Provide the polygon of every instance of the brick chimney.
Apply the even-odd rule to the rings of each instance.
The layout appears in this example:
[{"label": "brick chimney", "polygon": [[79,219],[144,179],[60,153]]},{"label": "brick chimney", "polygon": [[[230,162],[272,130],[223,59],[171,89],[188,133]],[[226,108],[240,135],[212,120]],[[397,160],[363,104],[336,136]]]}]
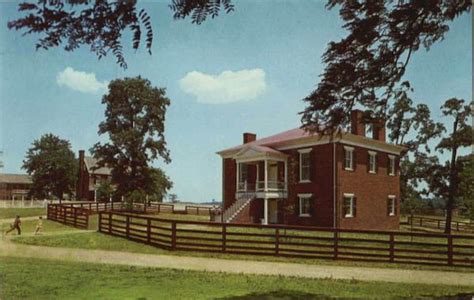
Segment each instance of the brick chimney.
[{"label": "brick chimney", "polygon": [[255,141],[256,139],[256,134],[252,133],[243,133],[243,144],[244,144]]},{"label": "brick chimney", "polygon": [[386,132],[385,121],[382,119],[376,119],[373,124],[373,139],[385,142],[386,140]]},{"label": "brick chimney", "polygon": [[363,115],[363,111],[359,110],[352,110],[351,115],[351,133],[356,135],[365,136],[365,125]]}]

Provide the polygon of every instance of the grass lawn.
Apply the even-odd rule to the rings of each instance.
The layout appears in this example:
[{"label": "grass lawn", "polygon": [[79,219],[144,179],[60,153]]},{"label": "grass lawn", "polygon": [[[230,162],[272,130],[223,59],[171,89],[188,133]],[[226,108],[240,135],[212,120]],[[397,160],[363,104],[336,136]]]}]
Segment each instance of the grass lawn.
[{"label": "grass lawn", "polygon": [[20,215],[20,217],[24,217],[35,216],[46,215],[46,208],[0,208],[0,219],[5,219],[14,218],[18,215]]},{"label": "grass lawn", "polygon": [[[47,234],[48,233],[60,231],[76,231],[79,230],[69,226],[64,225],[60,223],[43,219],[43,233]],[[26,220],[22,222],[21,228],[23,235],[31,235],[36,230],[37,220]],[[0,225],[2,234],[11,227],[9,223],[4,223]],[[17,234],[15,229],[14,231],[10,232],[9,235],[13,236]]]},{"label": "grass lawn", "polygon": [[368,267],[378,267],[431,270],[455,271],[460,272],[474,272],[473,268],[425,266],[421,265],[378,263],[374,262],[336,261],[325,259],[283,258],[285,257],[242,255],[217,253],[213,253],[186,251],[170,251],[139,243],[122,238],[94,232],[93,233],[73,234],[63,234],[59,236],[49,236],[17,237],[12,240],[18,243],[31,245],[87,249],[94,249],[120,251],[151,254],[158,254],[186,256],[209,257],[227,259],[285,262],[294,263],[328,265],[353,266]]},{"label": "grass lawn", "polygon": [[0,298],[5,299],[195,299],[276,299],[313,299],[325,297],[392,298],[403,297],[438,297],[474,293],[474,287],[461,287],[389,283],[323,279],[324,280],[248,275],[212,273],[205,272],[146,268],[44,260],[19,258],[0,258]]}]

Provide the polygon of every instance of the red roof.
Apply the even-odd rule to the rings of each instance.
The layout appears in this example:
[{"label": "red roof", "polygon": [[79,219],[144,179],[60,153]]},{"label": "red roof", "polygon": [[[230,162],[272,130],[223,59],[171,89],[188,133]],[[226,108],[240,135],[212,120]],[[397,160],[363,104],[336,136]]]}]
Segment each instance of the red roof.
[{"label": "red roof", "polygon": [[240,145],[230,148],[223,150],[224,151],[228,151],[241,149],[246,146],[266,146],[276,144],[283,142],[289,141],[311,136],[316,134],[310,133],[300,128],[297,128],[279,133],[268,137],[262,138],[252,142]]}]

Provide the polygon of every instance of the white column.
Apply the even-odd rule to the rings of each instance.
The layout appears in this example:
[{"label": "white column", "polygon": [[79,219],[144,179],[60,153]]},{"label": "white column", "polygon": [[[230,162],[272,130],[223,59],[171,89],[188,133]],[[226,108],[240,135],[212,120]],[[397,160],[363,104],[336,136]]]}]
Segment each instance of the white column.
[{"label": "white column", "polygon": [[97,202],[97,191],[98,190],[94,189],[94,202]]},{"label": "white column", "polygon": [[[268,163],[266,159],[264,161],[264,191],[266,192],[268,189]],[[266,203],[265,205],[267,205]]]},{"label": "white column", "polygon": [[285,160],[284,165],[284,182],[285,190],[289,189],[288,188],[288,160]]},{"label": "white column", "polygon": [[268,200],[266,196],[264,198],[264,221],[263,223],[264,225],[268,225]]}]

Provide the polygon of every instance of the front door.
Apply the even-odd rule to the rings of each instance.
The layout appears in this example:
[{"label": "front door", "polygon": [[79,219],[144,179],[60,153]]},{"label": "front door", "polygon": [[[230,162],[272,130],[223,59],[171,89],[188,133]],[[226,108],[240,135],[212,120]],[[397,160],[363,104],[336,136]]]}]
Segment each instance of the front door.
[{"label": "front door", "polygon": [[276,198],[271,200],[268,200],[268,214],[269,214],[268,218],[268,222],[273,224],[278,223],[278,207]]}]

